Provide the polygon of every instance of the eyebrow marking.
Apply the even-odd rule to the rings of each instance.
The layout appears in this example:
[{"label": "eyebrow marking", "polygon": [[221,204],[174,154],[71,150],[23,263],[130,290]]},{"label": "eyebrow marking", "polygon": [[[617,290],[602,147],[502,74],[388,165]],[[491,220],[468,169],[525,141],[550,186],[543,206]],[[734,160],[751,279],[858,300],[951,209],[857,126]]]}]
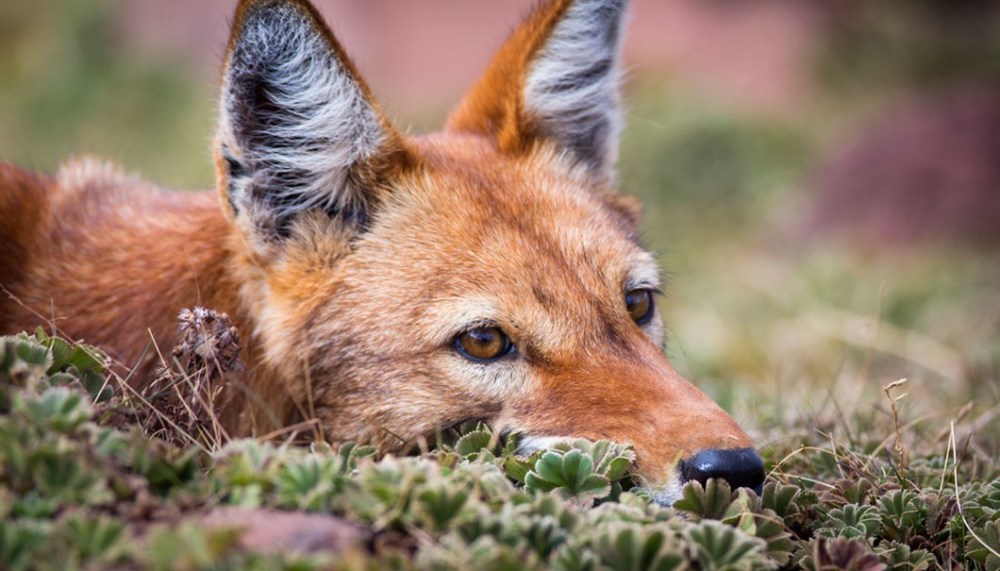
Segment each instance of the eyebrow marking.
[{"label": "eyebrow marking", "polygon": [[626,289],[648,288],[659,291],[661,286],[661,276],[659,268],[652,256],[649,252],[643,250],[633,256],[625,282]]},{"label": "eyebrow marking", "polygon": [[433,303],[428,305],[429,310],[424,318],[430,327],[425,329],[429,332],[429,341],[434,344],[443,344],[450,343],[453,337],[472,327],[487,325],[500,325],[500,311],[491,299],[481,296],[460,297],[452,297],[439,303]]}]

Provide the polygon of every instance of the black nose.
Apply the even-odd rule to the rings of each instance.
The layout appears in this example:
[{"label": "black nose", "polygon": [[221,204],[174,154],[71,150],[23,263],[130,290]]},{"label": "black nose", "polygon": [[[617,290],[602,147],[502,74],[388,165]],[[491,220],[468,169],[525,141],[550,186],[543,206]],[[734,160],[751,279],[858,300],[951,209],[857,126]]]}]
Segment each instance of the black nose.
[{"label": "black nose", "polygon": [[681,463],[681,474],[684,481],[696,480],[704,485],[709,478],[720,478],[726,480],[734,490],[739,487],[751,488],[760,496],[765,476],[763,461],[753,448],[743,448],[741,449],[713,449],[705,450],[686,460]]}]

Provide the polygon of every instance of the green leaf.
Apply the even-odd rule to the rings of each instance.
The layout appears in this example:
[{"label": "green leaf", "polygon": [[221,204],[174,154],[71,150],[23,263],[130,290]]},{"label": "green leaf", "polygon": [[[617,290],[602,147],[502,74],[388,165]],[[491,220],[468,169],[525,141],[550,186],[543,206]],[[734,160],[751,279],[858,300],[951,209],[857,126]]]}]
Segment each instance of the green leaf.
[{"label": "green leaf", "polygon": [[884,496],[879,500],[884,536],[888,539],[906,543],[912,537],[922,532],[928,509],[926,502],[915,493],[908,490],[897,490]]},{"label": "green leaf", "polygon": [[674,509],[687,513],[696,521],[702,519],[710,519],[719,520],[725,517],[726,512],[732,502],[733,496],[730,486],[725,480],[712,478],[708,480],[704,488],[700,482],[690,480],[682,489],[682,498],[673,505]]},{"label": "green leaf", "polygon": [[6,520],[0,522],[0,567],[14,571],[28,570],[35,568],[35,563],[41,560],[42,551],[50,544],[51,526],[46,523],[30,520],[24,521]]},{"label": "green leaf", "polygon": [[730,570],[745,569],[776,568],[777,564],[765,557],[765,543],[754,537],[749,536],[719,522],[706,519],[689,529],[687,535],[695,545],[698,555],[698,561],[702,569],[725,569]]},{"label": "green leaf", "polygon": [[157,526],[151,533],[146,548],[141,552],[147,567],[157,570],[188,569],[203,569],[220,568],[224,557],[236,548],[240,533],[237,528],[229,528],[218,530],[206,530],[192,524],[183,524],[177,527]]},{"label": "green leaf", "polygon": [[359,445],[353,442],[347,442],[341,445],[337,453],[341,460],[340,473],[347,474],[354,471],[362,461],[374,457],[376,453],[376,449],[372,446],[366,445]]},{"label": "green leaf", "polygon": [[785,520],[786,524],[796,520],[801,513],[801,509],[798,501],[801,489],[797,486],[783,484],[773,481],[768,483],[764,486],[761,498],[762,502],[762,507],[773,511],[778,515]]},{"label": "green leaf", "polygon": [[63,523],[60,533],[63,541],[81,561],[88,562],[104,561],[109,562],[123,554],[126,547],[125,536],[125,525],[122,521],[105,516],[91,517],[77,515],[70,518]]},{"label": "green leaf", "polygon": [[311,511],[325,510],[330,507],[330,500],[333,495],[343,489],[344,483],[339,468],[340,461],[335,457],[311,454],[296,461],[287,463],[279,470],[276,483],[278,498],[286,506]]},{"label": "green leaf", "polygon": [[632,446],[626,446],[607,440],[601,440],[593,443],[590,453],[596,467],[595,471],[603,475],[613,482],[619,480],[625,476],[630,466],[635,460],[635,454]]},{"label": "green leaf", "polygon": [[882,571],[885,566],[867,543],[858,539],[842,538],[831,539],[820,537],[810,542],[806,555],[799,563],[800,567],[809,571],[832,571],[836,570],[855,571]]},{"label": "green leaf", "polygon": [[536,462],[534,468],[525,477],[526,489],[545,492],[556,491],[583,500],[606,496],[610,491],[610,483],[605,476],[593,473],[593,462],[589,455],[577,449],[573,449],[563,454],[553,450],[545,452]]},{"label": "green leaf", "polygon": [[529,456],[509,456],[505,458],[502,463],[503,470],[507,477],[523,484],[527,475],[544,452],[540,450]]},{"label": "green leaf", "polygon": [[852,538],[875,538],[882,529],[881,518],[877,507],[869,505],[846,504],[841,508],[830,509],[825,522],[825,526],[817,530],[817,535],[833,538],[837,537]]},{"label": "green leaf", "polygon": [[39,396],[26,396],[19,406],[14,405],[23,412],[25,417],[36,426],[43,429],[50,429],[64,434],[72,432],[89,419],[92,413],[92,409],[89,403],[80,393],[64,387],[52,387],[45,389]]},{"label": "green leaf", "polygon": [[636,524],[619,524],[611,526],[597,536],[592,545],[593,550],[603,564],[603,568],[627,571],[668,571],[687,568],[687,562],[681,554],[682,550],[673,534],[667,529],[660,526],[644,526]]},{"label": "green leaf", "polygon": [[765,509],[759,514],[755,515],[756,531],[756,536],[766,542],[768,555],[782,566],[788,563],[795,548],[791,535],[783,524],[781,518],[771,510]]},{"label": "green leaf", "polygon": [[966,550],[966,555],[970,558],[980,563],[987,569],[994,571],[1000,568],[1000,558],[995,554],[1000,553],[1000,520],[996,521],[988,522],[982,527],[975,530],[977,538],[971,538]]},{"label": "green leaf", "polygon": [[477,457],[484,450],[488,451],[491,447],[493,437],[492,433],[488,430],[483,429],[474,431],[466,434],[459,439],[454,448],[457,453],[464,459],[471,459]]},{"label": "green leaf", "polygon": [[599,568],[600,560],[597,554],[589,548],[575,545],[564,545],[557,550],[552,563],[552,567],[557,571],[597,571]]},{"label": "green leaf", "polygon": [[422,515],[422,519],[428,524],[431,529],[441,532],[448,530],[451,522],[459,515],[469,498],[469,494],[465,490],[449,488],[442,483],[432,488],[426,489],[417,495],[418,512]]},{"label": "green leaf", "polygon": [[22,334],[15,339],[14,349],[14,353],[19,360],[26,364],[43,367],[48,370],[52,363],[52,357],[46,345],[40,342],[36,339],[31,338]]},{"label": "green leaf", "polygon": [[936,564],[936,559],[933,554],[924,549],[912,549],[908,545],[895,542],[887,542],[879,546],[876,550],[882,561],[894,570],[907,571],[923,571]]}]

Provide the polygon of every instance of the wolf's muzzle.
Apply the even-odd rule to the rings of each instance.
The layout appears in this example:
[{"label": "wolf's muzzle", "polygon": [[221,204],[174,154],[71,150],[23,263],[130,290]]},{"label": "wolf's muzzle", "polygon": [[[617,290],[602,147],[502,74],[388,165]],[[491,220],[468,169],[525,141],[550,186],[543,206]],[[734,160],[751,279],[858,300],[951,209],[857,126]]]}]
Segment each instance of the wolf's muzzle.
[{"label": "wolf's muzzle", "polygon": [[752,489],[760,496],[765,476],[764,465],[760,456],[751,448],[741,448],[739,449],[710,449],[702,451],[681,463],[680,470],[683,481],[697,481],[703,484],[710,478],[721,478],[728,482],[733,489],[744,487]]}]

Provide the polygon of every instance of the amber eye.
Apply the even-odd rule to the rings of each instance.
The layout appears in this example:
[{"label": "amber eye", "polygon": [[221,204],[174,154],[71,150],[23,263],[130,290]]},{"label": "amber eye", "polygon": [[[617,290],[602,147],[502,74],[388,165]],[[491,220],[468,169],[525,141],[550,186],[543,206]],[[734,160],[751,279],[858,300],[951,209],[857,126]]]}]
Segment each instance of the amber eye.
[{"label": "amber eye", "polygon": [[514,347],[505,333],[497,327],[481,327],[467,331],[456,338],[454,344],[455,349],[468,358],[481,362],[489,362],[508,354]]},{"label": "amber eye", "polygon": [[634,289],[627,292],[625,298],[626,306],[627,310],[634,321],[640,325],[644,325],[650,321],[654,312],[653,294],[651,289]]}]

